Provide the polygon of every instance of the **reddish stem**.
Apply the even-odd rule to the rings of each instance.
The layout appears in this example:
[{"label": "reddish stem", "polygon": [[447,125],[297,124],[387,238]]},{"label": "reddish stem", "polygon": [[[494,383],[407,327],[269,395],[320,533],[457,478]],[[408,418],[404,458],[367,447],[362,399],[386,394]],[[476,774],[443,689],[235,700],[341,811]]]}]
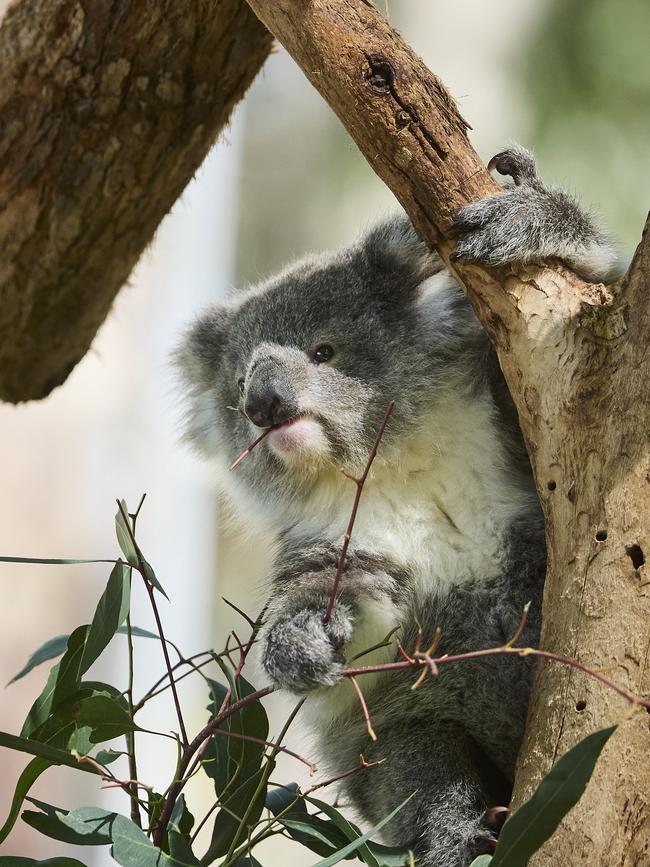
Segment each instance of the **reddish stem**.
[{"label": "reddish stem", "polygon": [[326,611],[323,620],[325,624],[329,622],[335,602],[337,592],[345,566],[349,544],[365,482],[377,453],[379,445],[384,434],[386,426],[394,408],[394,401],[390,401],[365,467],[361,477],[355,478],[346,473],[343,473],[354,482],[357,488],[352,510],[346,532],[343,538],[343,543],[333,584],[330,594]]},{"label": "reddish stem", "polygon": [[269,427],[263,431],[261,435],[249,446],[230,464],[229,469],[230,471],[234,470],[255,447],[269,434],[273,427]]}]

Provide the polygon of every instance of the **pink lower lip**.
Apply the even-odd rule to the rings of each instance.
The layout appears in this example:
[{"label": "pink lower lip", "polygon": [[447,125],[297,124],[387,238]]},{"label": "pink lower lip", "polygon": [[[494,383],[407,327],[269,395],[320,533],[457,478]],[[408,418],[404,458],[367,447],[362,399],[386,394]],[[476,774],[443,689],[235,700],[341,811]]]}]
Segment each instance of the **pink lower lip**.
[{"label": "pink lower lip", "polygon": [[297,447],[303,447],[308,446],[313,437],[313,428],[316,424],[315,419],[308,415],[300,415],[272,427],[269,433],[269,441],[282,450],[292,450]]}]

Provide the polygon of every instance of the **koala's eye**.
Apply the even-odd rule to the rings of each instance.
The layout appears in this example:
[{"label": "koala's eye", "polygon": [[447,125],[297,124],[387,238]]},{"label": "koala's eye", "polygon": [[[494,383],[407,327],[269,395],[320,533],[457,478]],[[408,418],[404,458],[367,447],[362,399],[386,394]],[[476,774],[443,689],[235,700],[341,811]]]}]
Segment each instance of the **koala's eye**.
[{"label": "koala's eye", "polygon": [[320,345],[312,352],[311,357],[314,364],[321,364],[329,361],[335,356],[335,350],[331,345],[327,344]]},{"label": "koala's eye", "polygon": [[241,376],[238,380],[238,387],[240,395],[243,395],[244,393],[245,378]]}]

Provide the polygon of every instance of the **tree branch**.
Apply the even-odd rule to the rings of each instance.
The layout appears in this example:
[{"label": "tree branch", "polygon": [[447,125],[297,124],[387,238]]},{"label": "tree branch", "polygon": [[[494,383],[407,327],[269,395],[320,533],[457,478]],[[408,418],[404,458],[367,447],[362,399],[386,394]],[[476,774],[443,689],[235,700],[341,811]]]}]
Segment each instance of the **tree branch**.
[{"label": "tree branch", "polygon": [[3,252],[0,274],[0,398],[14,402],[43,397],[63,381],[86,352],[115,297],[164,216],[190,180],[271,49],[271,37],[241,0],[193,0],[187,3],[117,0],[111,3],[79,3],[74,0],[14,0],[0,23],[0,246]]},{"label": "tree branch", "polygon": [[[630,694],[650,694],[649,598],[644,589],[644,552],[650,550],[650,473],[648,463],[650,337],[648,233],[626,279],[612,287],[590,286],[561,265],[493,270],[450,262],[453,215],[460,206],[498,190],[467,139],[467,125],[445,88],[372,6],[360,0],[248,0],[250,6],[282,43],[331,106],[376,172],[399,199],[422,237],[437,249],[459,278],[496,349],[519,416],[545,514],[549,557],[543,616],[543,650],[584,661],[592,668],[616,667]],[[650,752],[650,731],[639,714],[621,724],[605,751],[585,796],[564,821],[552,842],[535,855],[534,867],[559,864],[610,867],[645,859],[650,840],[650,768],[637,758]],[[619,701],[586,686],[573,672],[550,666],[538,669],[514,800],[526,798],[556,758],[585,735],[621,716]]]}]

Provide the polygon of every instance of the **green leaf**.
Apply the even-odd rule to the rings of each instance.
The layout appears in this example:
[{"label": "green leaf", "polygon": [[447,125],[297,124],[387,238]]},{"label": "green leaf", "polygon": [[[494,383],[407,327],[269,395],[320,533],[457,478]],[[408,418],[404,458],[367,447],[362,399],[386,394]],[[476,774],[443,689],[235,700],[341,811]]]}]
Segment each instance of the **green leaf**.
[{"label": "green leaf", "polygon": [[275,816],[291,806],[291,808],[285,815],[294,815],[298,813],[302,815],[307,815],[307,809],[303,798],[298,796],[298,784],[292,782],[283,786],[279,786],[267,792],[265,805]]},{"label": "green leaf", "polygon": [[[208,852],[202,859],[203,863],[209,863],[217,857],[225,855],[235,840],[234,845],[239,845],[245,841],[248,828],[244,827],[238,835],[238,830],[241,819],[249,806],[260,783],[266,774],[271,772],[266,764],[261,767],[251,776],[243,782],[228,796],[222,799],[221,808],[215,818],[211,843]],[[247,827],[255,826],[263,810],[265,799],[265,790],[263,790],[256,800],[247,821]]]},{"label": "green leaf", "polygon": [[76,714],[76,723],[78,727],[89,726],[92,730],[89,740],[93,743],[99,743],[138,729],[127,711],[112,698],[99,694],[80,700]]},{"label": "green leaf", "polygon": [[186,806],[184,796],[181,794],[174,804],[168,827],[168,836],[170,856],[183,861],[196,867],[201,867],[201,861],[192,853],[190,835],[194,822],[194,818]]},{"label": "green leaf", "polygon": [[41,758],[34,758],[28,764],[21,774],[17,782],[8,816],[4,824],[0,829],[0,843],[6,838],[12,829],[19,815],[24,800],[28,792],[33,784],[46,769],[51,766],[48,760]]},{"label": "green leaf", "polygon": [[119,546],[125,556],[128,563],[132,566],[138,567],[139,565],[137,549],[133,541],[130,529],[127,525],[124,516],[126,514],[128,519],[128,506],[123,498],[120,502],[121,510],[119,507],[115,517],[116,533]]},{"label": "green leaf", "polygon": [[[158,640],[161,640],[158,634],[134,625],[131,625],[131,631],[132,635],[136,637],[140,637]],[[127,634],[128,631],[126,627],[121,627],[118,629],[118,633],[123,634]]]},{"label": "green leaf", "polygon": [[61,749],[74,750],[83,755],[89,754],[94,743],[91,739],[92,729],[89,725],[78,722],[77,715],[82,701],[91,697],[97,696],[112,699],[126,712],[127,706],[126,700],[114,686],[95,681],[80,682],[79,688],[71,695],[62,700],[52,711],[47,720],[30,734],[30,739],[39,741]]},{"label": "green leaf", "polygon": [[407,848],[386,846],[376,843],[368,842],[368,846],[379,863],[380,867],[409,867],[416,864],[416,860],[413,851]]},{"label": "green leaf", "polygon": [[81,677],[80,665],[89,626],[85,625],[79,627],[73,631],[68,640],[66,651],[61,660],[50,671],[45,688],[33,704],[21,731],[21,736],[28,737],[41,725],[47,720],[54,706],[78,687]]},{"label": "green leaf", "polygon": [[338,851],[351,841],[343,835],[333,822],[313,815],[297,818],[288,815],[278,820],[287,830],[292,838],[322,857],[326,857]]},{"label": "green leaf", "polygon": [[55,857],[40,861],[26,857],[10,856],[0,856],[0,867],[86,867],[81,862],[76,859],[65,857]]},{"label": "green leaf", "polygon": [[[139,548],[135,542],[122,514],[122,511],[118,508],[115,518],[116,532],[119,545],[128,563],[133,567],[140,568],[140,563],[142,563],[145,578],[168,599],[169,598],[157,578],[151,566],[144,558]],[[121,499],[120,503],[125,514],[128,516],[128,508],[125,501]]]},{"label": "green leaf", "polygon": [[88,773],[96,774],[96,770],[86,763],[81,762],[71,753],[39,742],[0,731],[0,746],[30,754],[39,757],[47,759],[51,764],[67,766]]},{"label": "green leaf", "polygon": [[122,756],[127,755],[127,753],[122,751],[116,751],[112,749],[105,750],[99,750],[94,757],[99,764],[106,766],[112,763]]},{"label": "green leaf", "polygon": [[[217,795],[221,795],[236,773],[239,783],[257,771],[262,761],[265,749],[264,745],[236,737],[237,733],[263,740],[268,738],[269,726],[267,714],[261,702],[256,700],[224,721],[220,728],[227,732],[232,732],[233,736],[214,734],[211,742],[204,753],[203,769],[214,781]],[[211,701],[208,707],[212,719],[218,712],[228,689],[217,681],[209,679]],[[236,701],[254,692],[255,688],[244,678],[240,676],[237,680],[231,678],[232,702]]]},{"label": "green leaf", "polygon": [[112,825],[112,833],[113,845],[111,851],[113,859],[123,867],[196,867],[195,862],[185,860],[176,856],[167,855],[154,845],[144,833],[132,822],[125,817],[117,814]]},{"label": "green leaf", "polygon": [[329,857],[317,863],[314,867],[331,867],[362,847],[368,840],[376,834],[413,798],[416,793],[413,793],[369,831],[359,837]]},{"label": "green leaf", "polygon": [[[67,643],[69,639],[69,634],[53,637],[32,654],[25,666],[8,682],[7,686],[23,677],[35,667],[42,663],[62,654],[66,649]],[[151,631],[132,625],[131,630],[133,636],[159,640],[159,636]],[[117,633],[126,635],[128,631],[126,627],[122,626],[117,629]]]},{"label": "green leaf", "polygon": [[[361,835],[359,829],[351,824],[339,811],[329,804],[320,800],[308,797],[305,800],[317,807],[319,811],[324,812],[335,824],[349,841],[358,841]],[[354,852],[359,848],[358,855],[369,867],[378,867],[377,860],[367,845],[365,841],[356,846]]]},{"label": "green leaf", "polygon": [[44,662],[61,655],[66,650],[69,634],[57,636],[46,642],[32,654],[25,665],[7,684],[7,686],[22,678],[34,668]]},{"label": "green leaf", "polygon": [[25,564],[58,565],[93,564],[100,563],[113,563],[116,561],[109,559],[69,559],[47,558],[34,558],[22,557],[0,556],[0,562]]},{"label": "green leaf", "polygon": [[261,863],[251,855],[242,858],[238,858],[234,863],[233,861],[230,867],[262,867]]},{"label": "green leaf", "polygon": [[500,833],[498,843],[489,867],[526,867],[530,858],[554,832],[562,819],[581,797],[588,783],[600,753],[617,727],[613,726],[591,734],[562,756],[540,783],[532,797],[507,820]]},{"label": "green leaf", "polygon": [[129,612],[130,594],[130,585],[129,570],[125,563],[115,565],[110,575],[104,592],[98,604],[87,634],[83,654],[80,663],[80,670],[83,675],[97,659],[108,645]]},{"label": "green leaf", "polygon": [[50,838],[75,845],[108,845],[111,841],[111,824],[116,814],[94,807],[83,807],[69,812],[30,798],[31,802],[40,808],[42,812],[24,811],[21,817],[29,825]]},{"label": "green leaf", "polygon": [[488,854],[485,854],[480,856],[471,862],[470,867],[489,867],[492,861],[492,855]]},{"label": "green leaf", "polygon": [[169,600],[168,596],[157,578],[153,569],[147,560],[142,557],[142,561],[144,569],[144,574],[146,578],[165,598]]}]

